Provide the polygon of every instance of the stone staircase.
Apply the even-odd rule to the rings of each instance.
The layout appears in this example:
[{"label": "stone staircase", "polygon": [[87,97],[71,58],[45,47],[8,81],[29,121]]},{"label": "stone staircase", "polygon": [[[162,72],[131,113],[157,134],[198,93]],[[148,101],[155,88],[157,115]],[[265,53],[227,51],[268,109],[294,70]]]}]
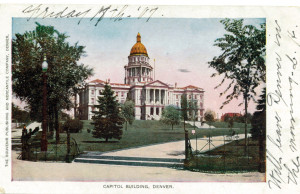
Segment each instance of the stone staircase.
[{"label": "stone staircase", "polygon": [[75,158],[73,162],[88,163],[100,164],[119,165],[138,166],[159,167],[173,167],[182,168],[184,163],[184,159],[164,158],[159,158],[139,157],[118,156],[109,156],[103,155],[100,153],[89,153],[85,154],[82,154]]},{"label": "stone staircase", "polygon": [[22,147],[21,138],[19,137],[14,137],[16,138],[12,138],[12,150],[21,151]]}]

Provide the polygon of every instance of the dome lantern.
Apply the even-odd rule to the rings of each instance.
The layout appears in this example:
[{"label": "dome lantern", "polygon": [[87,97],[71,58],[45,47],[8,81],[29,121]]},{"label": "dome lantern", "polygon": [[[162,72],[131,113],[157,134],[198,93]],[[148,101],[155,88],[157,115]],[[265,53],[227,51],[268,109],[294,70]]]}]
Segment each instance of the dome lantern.
[{"label": "dome lantern", "polygon": [[137,35],[137,41],[133,47],[132,48],[130,52],[130,56],[143,55],[147,56],[148,58],[148,54],[147,51],[145,47],[141,42],[141,36],[139,32]]}]

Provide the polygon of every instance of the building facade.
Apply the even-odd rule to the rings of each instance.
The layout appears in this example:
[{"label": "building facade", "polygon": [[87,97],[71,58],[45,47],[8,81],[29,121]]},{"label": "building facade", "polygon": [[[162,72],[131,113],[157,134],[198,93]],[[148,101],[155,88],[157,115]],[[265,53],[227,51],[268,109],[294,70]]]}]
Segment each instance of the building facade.
[{"label": "building facade", "polygon": [[199,121],[202,121],[204,112],[204,89],[195,86],[189,85],[185,87],[177,87],[177,83],[171,85],[158,80],[154,80],[154,70],[148,61],[150,60],[145,46],[141,42],[141,36],[138,32],[136,44],[132,48],[128,57],[128,63],[124,67],[125,73],[124,84],[116,83],[111,83],[109,79],[105,81],[97,79],[86,84],[79,93],[79,105],[78,110],[80,119],[88,120],[92,119],[94,107],[97,103],[97,99],[103,89],[105,84],[108,83],[111,87],[115,94],[119,103],[124,103],[128,97],[135,102],[135,119],[140,120],[159,120],[162,114],[163,109],[167,106],[172,106],[181,107],[181,96],[185,94],[189,105],[193,105],[193,109],[187,112],[191,117],[192,113],[194,118]]}]

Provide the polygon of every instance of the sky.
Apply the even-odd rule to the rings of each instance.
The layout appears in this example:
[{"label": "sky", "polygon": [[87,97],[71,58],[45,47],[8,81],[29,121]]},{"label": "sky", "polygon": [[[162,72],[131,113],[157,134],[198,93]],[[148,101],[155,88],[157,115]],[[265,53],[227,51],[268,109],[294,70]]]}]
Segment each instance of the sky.
[{"label": "sky", "polygon": [[[37,22],[43,25],[53,25],[60,33],[65,33],[70,37],[66,40],[72,44],[77,43],[85,47],[86,55],[81,58],[79,62],[94,68],[94,75],[88,80],[98,79],[105,80],[109,78],[113,83],[124,83],[124,67],[128,62],[128,56],[132,47],[136,42],[136,36],[138,32],[141,34],[141,41],[146,47],[150,59],[150,63],[153,67],[153,59],[155,59],[155,79],[173,85],[177,82],[178,87],[192,85],[205,89],[204,103],[205,109],[210,109],[216,112],[220,117],[222,113],[231,112],[244,112],[244,106],[237,106],[243,101],[242,96],[237,100],[233,101],[222,109],[219,109],[222,104],[225,100],[225,96],[221,97],[218,95],[226,89],[226,84],[218,89],[214,89],[221,81],[223,77],[209,77],[217,71],[209,67],[208,62],[212,60],[214,56],[222,54],[219,48],[213,45],[215,40],[223,36],[226,32],[219,18],[200,19],[196,18],[152,18],[146,23],[146,19],[128,18],[115,22],[109,18],[105,18],[96,26],[87,19],[83,19],[78,26],[78,19],[32,19],[28,21],[24,18],[13,18],[12,26],[13,38],[15,38],[15,33],[22,33],[34,30]],[[244,24],[250,24],[259,27],[260,23],[265,23],[265,18],[244,19]],[[249,108],[249,112],[254,112],[256,104],[250,101]],[[263,86],[262,84],[257,90],[258,94]],[[184,68],[187,72],[179,71]]]}]

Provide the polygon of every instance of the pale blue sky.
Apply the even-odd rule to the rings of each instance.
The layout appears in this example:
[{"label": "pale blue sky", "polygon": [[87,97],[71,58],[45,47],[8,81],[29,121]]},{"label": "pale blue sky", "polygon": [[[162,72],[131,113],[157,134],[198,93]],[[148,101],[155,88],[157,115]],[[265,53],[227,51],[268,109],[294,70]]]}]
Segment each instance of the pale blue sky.
[{"label": "pale blue sky", "polygon": [[[220,19],[164,18],[153,18],[146,22],[145,19],[127,18],[116,22],[107,18],[103,19],[97,26],[94,26],[94,21],[90,23],[89,19],[83,19],[79,25],[77,25],[78,19],[32,19],[29,21],[23,18],[13,18],[13,34],[34,30],[36,21],[43,25],[52,25],[60,32],[64,32],[70,36],[69,42],[74,43],[78,41],[80,45],[86,46],[85,50],[87,55],[79,61],[94,68],[95,74],[90,80],[98,78],[104,80],[110,78],[112,82],[124,83],[124,66],[127,62],[127,58],[130,52],[131,48],[135,43],[137,33],[140,32],[142,38],[142,42],[147,49],[152,65],[154,57],[156,60],[156,78],[164,82],[171,84],[178,83],[178,86],[194,85],[202,88],[206,91],[205,104],[205,108],[212,109],[221,115],[221,113],[230,112],[243,112],[243,108],[236,105],[243,100],[242,98],[226,106],[221,111],[219,108],[224,100],[224,98],[219,98],[219,94],[223,89],[213,90],[220,80],[220,78],[209,78],[214,70],[208,67],[208,62],[215,56],[219,55],[220,51],[218,47],[213,46],[215,40],[220,37],[225,33],[224,26],[220,23]],[[257,18],[255,19],[245,19],[243,24],[250,24],[258,26],[266,20]],[[255,109],[255,105],[252,103],[249,108],[252,113]],[[190,72],[185,73],[178,71],[178,69],[188,69]]]}]

